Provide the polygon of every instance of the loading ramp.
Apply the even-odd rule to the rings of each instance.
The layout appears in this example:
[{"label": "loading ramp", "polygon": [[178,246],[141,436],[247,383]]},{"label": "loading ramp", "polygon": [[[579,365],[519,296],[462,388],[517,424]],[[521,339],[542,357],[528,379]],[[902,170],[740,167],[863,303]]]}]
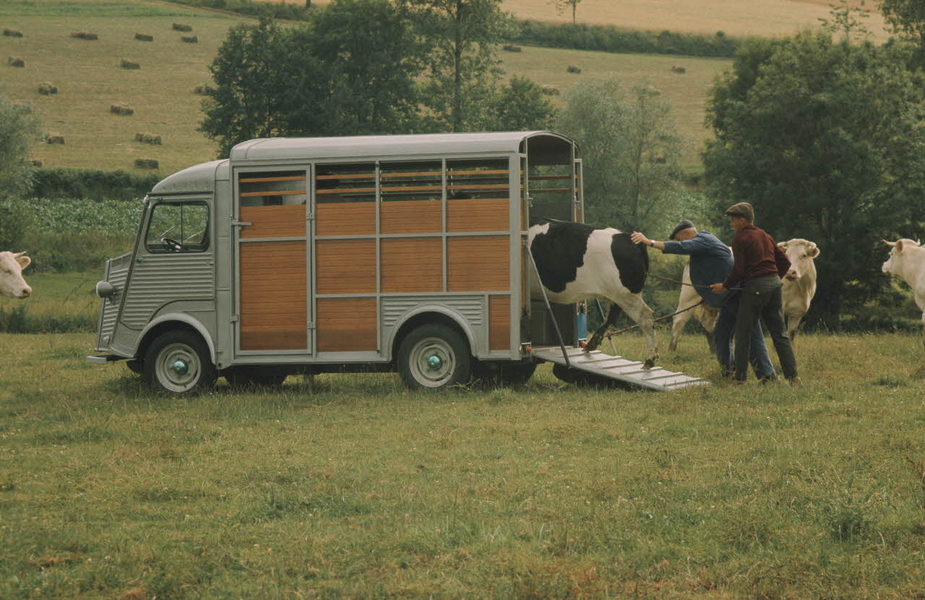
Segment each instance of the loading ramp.
[{"label": "loading ramp", "polygon": [[681,373],[670,371],[658,366],[644,370],[642,361],[635,361],[614,355],[610,355],[598,350],[587,352],[581,348],[567,345],[564,350],[568,357],[568,361],[563,355],[563,348],[559,347],[533,348],[532,357],[540,360],[553,363],[556,370],[567,369],[577,381],[584,374],[588,374],[593,378],[603,378],[650,390],[665,391],[679,389],[684,387],[709,385],[709,381]]}]

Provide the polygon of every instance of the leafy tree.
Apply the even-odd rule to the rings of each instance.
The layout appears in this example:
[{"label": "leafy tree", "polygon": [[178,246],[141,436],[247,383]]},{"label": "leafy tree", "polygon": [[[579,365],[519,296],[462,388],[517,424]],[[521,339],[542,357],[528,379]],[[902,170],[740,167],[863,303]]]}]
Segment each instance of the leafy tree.
[{"label": "leafy tree", "polygon": [[256,25],[242,25],[232,29],[210,68],[215,85],[204,105],[205,117],[199,128],[211,138],[220,142],[220,155],[226,155],[235,144],[254,137],[377,134],[411,130],[416,127],[418,106],[416,79],[421,72],[420,47],[407,18],[386,0],[335,0],[327,6],[312,9],[308,23],[298,28],[283,28],[265,17]]},{"label": "leafy tree", "polygon": [[715,85],[709,102],[708,120],[717,138],[707,144],[704,154],[705,174],[710,192],[716,197],[718,210],[738,201],[750,201],[756,208],[758,224],[779,240],[800,237],[814,240],[823,251],[817,268],[819,285],[810,315],[837,329],[841,312],[875,298],[887,285],[879,267],[885,257],[879,239],[909,233],[925,189],[925,130],[921,125],[921,104],[924,98],[921,76],[907,69],[908,52],[896,46],[877,47],[833,42],[829,34],[805,32],[789,40],[750,42],[743,47],[730,72]]},{"label": "leafy tree", "polygon": [[925,0],[881,0],[879,4],[885,19],[893,28],[896,33],[915,41],[920,48],[925,48]]},{"label": "leafy tree", "polygon": [[0,199],[7,197],[15,197],[25,193],[30,189],[33,167],[29,160],[32,145],[39,137],[39,121],[31,112],[28,106],[13,103],[0,93]]},{"label": "leafy tree", "polygon": [[653,87],[635,87],[628,95],[615,78],[598,82],[588,82],[575,87],[565,97],[567,106],[559,115],[557,129],[577,141],[584,156],[586,221],[616,226],[625,230],[657,231],[665,228],[664,223],[678,216],[684,205],[679,165],[680,143],[673,127],[670,107]]},{"label": "leafy tree", "polygon": [[576,19],[577,5],[583,0],[552,0],[557,9],[560,13],[566,10],[570,9],[571,11],[573,24],[576,23]]},{"label": "leafy tree", "polygon": [[491,128],[500,131],[517,131],[540,130],[549,128],[552,124],[555,113],[555,109],[549,99],[543,95],[541,87],[530,79],[516,76],[510,80],[509,86],[502,88],[496,96],[493,103],[494,121]]},{"label": "leafy tree", "polygon": [[322,85],[314,84],[325,91],[321,107],[325,116],[325,128],[339,135],[407,132],[417,127],[419,94],[415,80],[422,71],[423,47],[416,38],[409,21],[387,0],[337,0],[328,6],[315,12],[305,42],[312,52],[312,56],[322,67],[325,76]]},{"label": "leafy tree", "polygon": [[430,114],[431,128],[440,131],[462,132],[485,128],[489,116],[486,111],[495,92],[500,74],[498,67],[497,48],[509,21],[500,8],[501,0],[404,0],[404,6],[415,23],[428,49],[427,81],[424,85],[424,103]]}]

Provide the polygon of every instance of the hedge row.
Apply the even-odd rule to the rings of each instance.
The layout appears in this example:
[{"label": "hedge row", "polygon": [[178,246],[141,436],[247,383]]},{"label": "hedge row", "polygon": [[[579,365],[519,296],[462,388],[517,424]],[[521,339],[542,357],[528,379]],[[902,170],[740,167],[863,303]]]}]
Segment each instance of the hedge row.
[{"label": "hedge row", "polygon": [[39,198],[55,198],[138,199],[143,198],[160,179],[159,175],[153,174],[139,175],[119,170],[115,171],[108,171],[73,169],[37,169],[33,178],[32,196]]},{"label": "hedge row", "polygon": [[291,4],[284,2],[277,3],[263,2],[255,2],[251,0],[168,0],[175,3],[194,7],[224,10],[251,17],[269,16],[275,19],[296,20],[307,20],[307,14],[310,9],[307,1],[305,6],[297,4]]},{"label": "hedge row", "polygon": [[[742,40],[726,36],[721,30],[712,35],[664,31],[658,32],[622,29],[609,25],[598,25],[544,22],[532,20],[516,20],[507,42],[552,48],[627,53],[686,55],[691,56],[732,58]],[[250,0],[169,0],[176,3],[192,6],[226,10],[248,16],[266,15],[277,19],[306,20],[310,10],[308,1],[305,6],[297,4],[257,2]]]},{"label": "hedge row", "polygon": [[705,57],[733,57],[742,40],[727,36],[721,31],[713,35],[687,33],[659,32],[621,29],[611,25],[561,24],[522,19],[514,30],[512,42],[543,47],[619,53],[663,54]]}]

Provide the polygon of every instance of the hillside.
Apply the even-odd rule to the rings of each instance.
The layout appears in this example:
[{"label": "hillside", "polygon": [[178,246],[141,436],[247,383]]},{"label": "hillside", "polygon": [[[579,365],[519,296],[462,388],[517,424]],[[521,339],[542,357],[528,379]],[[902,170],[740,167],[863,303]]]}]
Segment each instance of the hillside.
[{"label": "hillside", "polygon": [[[28,103],[43,122],[43,129],[48,135],[63,136],[65,144],[37,143],[33,157],[49,168],[62,167],[134,170],[137,158],[157,160],[163,175],[215,157],[216,146],[195,129],[201,119],[202,98],[193,89],[209,82],[208,68],[228,29],[244,19],[212,11],[198,10],[166,2],[142,0],[14,0],[0,4],[0,27],[22,31],[23,37],[0,36],[0,85],[12,100]],[[523,75],[564,92],[579,81],[616,76],[629,87],[643,81],[657,87],[674,108],[677,127],[684,141],[684,164],[696,169],[699,149],[708,133],[703,126],[705,96],[715,76],[728,67],[730,61],[680,57],[610,54],[525,47],[522,53],[501,53],[507,75]],[[739,0],[736,10],[706,10],[713,0],[689,0],[672,9],[679,15],[684,8],[726,19],[726,24],[702,25],[706,29],[722,28],[732,35],[745,32],[734,24],[747,25],[753,0]],[[810,12],[828,9],[817,2],[767,1],[759,32],[771,34],[772,16],[791,6],[790,19],[809,19]],[[549,0],[508,0],[507,9],[528,12],[532,17],[558,19]],[[626,18],[633,14],[655,18],[668,7],[668,0],[646,3],[633,0],[619,4]],[[594,14],[611,22],[617,18],[616,7],[608,0],[584,0],[579,6],[579,15]],[[161,137],[161,146],[134,141],[139,132]],[[131,106],[131,116],[112,114],[109,107],[119,104]],[[42,95],[36,90],[45,81],[58,88],[58,94]],[[96,41],[71,37],[73,32],[96,33]],[[22,58],[24,68],[9,66],[8,58]],[[190,33],[172,29],[175,22],[192,27]],[[120,68],[122,59],[137,63],[138,69]],[[580,75],[566,73],[568,64],[583,68]],[[136,33],[153,36],[153,41],[135,40]],[[672,65],[686,68],[683,74],[672,72]],[[195,36],[195,43],[182,42],[183,36]],[[663,27],[682,29],[668,20]]]}]

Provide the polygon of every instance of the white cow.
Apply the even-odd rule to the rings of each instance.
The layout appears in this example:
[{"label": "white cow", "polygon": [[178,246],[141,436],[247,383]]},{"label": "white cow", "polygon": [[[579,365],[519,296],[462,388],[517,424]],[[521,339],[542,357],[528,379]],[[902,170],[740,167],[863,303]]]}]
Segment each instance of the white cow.
[{"label": "white cow", "polygon": [[22,299],[30,296],[32,292],[32,288],[27,284],[22,276],[22,271],[31,263],[31,259],[25,255],[25,252],[16,254],[4,251],[0,253],[0,295],[9,297]]},{"label": "white cow", "polygon": [[814,260],[820,253],[818,246],[813,242],[799,238],[795,238],[788,241],[779,243],[779,247],[787,256],[791,263],[791,267],[782,279],[782,307],[788,334],[792,341],[800,321],[809,309],[812,300],[816,292],[817,282],[817,275]]},{"label": "white cow", "polygon": [[715,352],[715,345],[713,336],[716,320],[719,314],[719,309],[714,308],[703,302],[692,283],[690,275],[690,266],[688,262],[684,268],[682,279],[683,283],[676,312],[673,318],[670,346],[669,351],[675,351],[684,328],[687,323],[695,315],[704,329],[711,352]]},{"label": "white cow", "polygon": [[883,272],[901,278],[911,286],[917,306],[922,310],[923,333],[925,333],[925,248],[919,242],[908,239],[901,239],[896,242],[883,241],[892,247],[889,258],[882,266]]}]

